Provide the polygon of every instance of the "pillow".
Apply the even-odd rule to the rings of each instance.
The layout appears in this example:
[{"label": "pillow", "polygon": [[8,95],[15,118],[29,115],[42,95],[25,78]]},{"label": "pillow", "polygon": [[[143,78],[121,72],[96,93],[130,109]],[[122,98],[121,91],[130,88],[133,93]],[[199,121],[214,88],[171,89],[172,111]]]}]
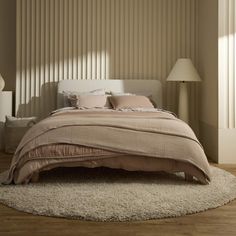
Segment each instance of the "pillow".
[{"label": "pillow", "polygon": [[114,96],[133,96],[137,94],[129,93],[119,92],[115,92],[111,91],[111,95]]},{"label": "pillow", "polygon": [[34,125],[36,123],[37,117],[31,117],[19,118],[11,116],[6,116],[6,120],[5,125],[8,127],[30,127]]},{"label": "pillow", "polygon": [[35,124],[37,119],[36,117],[19,118],[8,116],[6,116],[5,128],[4,133],[5,133],[4,137],[5,145],[5,152],[8,153],[14,153],[16,149],[22,138],[29,128]]},{"label": "pillow", "polygon": [[72,96],[89,95],[105,95],[106,93],[104,89],[98,89],[90,91],[86,92],[82,92],[70,91],[63,91],[64,101],[64,107],[75,106],[75,104],[72,105],[70,102],[71,95]]},{"label": "pillow", "polygon": [[153,97],[151,93],[147,91],[142,91],[134,93],[136,94],[132,93],[126,92],[128,93],[122,92],[115,92],[111,91],[111,95],[114,96],[144,96],[148,97],[151,102],[155,108],[156,107],[157,107],[156,103],[153,99]]},{"label": "pillow", "polygon": [[145,108],[154,108],[153,104],[151,102],[147,97],[143,96],[112,96],[110,97],[109,98],[111,103],[114,109],[120,109]]},{"label": "pillow", "polygon": [[80,109],[101,108],[111,108],[110,101],[109,103],[108,96],[104,95],[80,95],[78,96],[70,96],[69,98],[71,105]]},{"label": "pillow", "polygon": [[155,107],[157,107],[157,105],[153,98],[152,94],[149,93],[151,92],[138,92],[137,95],[146,96],[150,101],[153,105]]}]

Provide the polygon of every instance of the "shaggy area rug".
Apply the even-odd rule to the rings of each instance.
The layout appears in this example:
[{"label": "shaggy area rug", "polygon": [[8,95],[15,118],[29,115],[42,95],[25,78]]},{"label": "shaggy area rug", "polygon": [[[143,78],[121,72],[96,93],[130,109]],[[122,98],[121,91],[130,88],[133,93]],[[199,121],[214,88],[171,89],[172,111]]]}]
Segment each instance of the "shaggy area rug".
[{"label": "shaggy area rug", "polygon": [[65,169],[59,169],[49,172],[45,172],[40,178],[40,183],[35,183],[27,185],[9,186],[0,185],[0,202],[18,210],[38,215],[53,216],[98,221],[127,221],[155,219],[170,217],[175,217],[199,212],[218,207],[226,204],[236,198],[236,177],[227,172],[211,166],[212,174],[212,182],[208,185],[201,185],[195,182],[188,182],[184,181],[183,176],[160,173],[129,172],[118,170],[112,170],[103,168],[97,169],[85,169],[81,168]]}]

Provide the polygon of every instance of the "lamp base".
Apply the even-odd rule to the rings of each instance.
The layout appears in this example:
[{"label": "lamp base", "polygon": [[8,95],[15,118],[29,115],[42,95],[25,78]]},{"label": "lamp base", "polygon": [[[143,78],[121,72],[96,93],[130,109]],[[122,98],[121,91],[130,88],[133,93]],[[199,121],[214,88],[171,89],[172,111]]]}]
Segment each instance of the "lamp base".
[{"label": "lamp base", "polygon": [[187,123],[189,123],[189,119],[188,102],[188,96],[187,83],[183,82],[180,83],[179,96],[179,106],[178,108],[179,118]]}]

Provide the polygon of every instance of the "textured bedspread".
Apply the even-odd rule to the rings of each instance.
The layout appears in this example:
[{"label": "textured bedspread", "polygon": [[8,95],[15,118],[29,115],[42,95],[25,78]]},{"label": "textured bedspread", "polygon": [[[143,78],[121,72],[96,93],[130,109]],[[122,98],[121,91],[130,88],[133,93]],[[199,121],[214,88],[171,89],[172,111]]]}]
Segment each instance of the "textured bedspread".
[{"label": "textured bedspread", "polygon": [[[144,165],[144,170],[148,170],[143,161],[146,157],[148,163],[152,160],[158,171],[162,159],[165,163],[163,171],[184,171],[191,175],[197,177],[203,184],[210,180],[210,176],[209,165],[203,149],[190,127],[185,123],[167,112],[159,111],[152,112],[116,111],[109,111],[99,110],[95,111],[83,110],[70,110],[57,112],[37,124],[28,131],[21,142],[13,158],[9,172],[4,183],[21,183],[28,182],[34,173],[62,165],[65,166],[89,166],[89,161],[97,161],[93,167],[100,166],[110,166],[103,160],[112,161],[113,167],[117,157],[118,162],[122,161],[119,166],[124,166],[124,169],[128,169],[132,170],[132,161],[135,163],[137,157],[137,165],[133,165],[133,170],[142,170],[141,166],[137,167],[139,165]],[[67,149],[74,146],[80,147],[79,151],[74,150],[72,155],[68,150],[69,155],[64,154],[60,155],[56,152],[48,154],[48,147],[61,144],[67,145]],[[130,167],[125,168],[125,155],[127,157],[127,164]],[[47,150],[47,155],[41,154]]]}]

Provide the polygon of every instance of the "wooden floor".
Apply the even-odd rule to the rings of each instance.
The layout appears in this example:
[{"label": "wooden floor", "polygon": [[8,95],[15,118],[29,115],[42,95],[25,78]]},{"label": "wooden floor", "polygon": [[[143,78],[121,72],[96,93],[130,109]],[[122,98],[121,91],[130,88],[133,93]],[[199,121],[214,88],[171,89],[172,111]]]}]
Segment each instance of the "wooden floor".
[{"label": "wooden floor", "polygon": [[[159,235],[163,236],[186,235],[208,236],[213,235],[236,236],[236,200],[227,205],[216,209],[193,215],[171,219],[155,220],[142,222],[124,223],[106,223],[90,222],[74,220],[61,219],[48,217],[34,216],[30,214],[23,213],[7,207],[0,204],[0,236],[15,235],[33,236],[42,235],[50,236],[51,235],[71,235],[91,235],[98,236],[102,235],[113,236],[120,235],[131,236],[153,236]],[[0,153],[0,172],[6,170],[10,164],[11,156]],[[236,165],[231,166],[221,165],[220,168],[227,170],[236,175]]]}]

